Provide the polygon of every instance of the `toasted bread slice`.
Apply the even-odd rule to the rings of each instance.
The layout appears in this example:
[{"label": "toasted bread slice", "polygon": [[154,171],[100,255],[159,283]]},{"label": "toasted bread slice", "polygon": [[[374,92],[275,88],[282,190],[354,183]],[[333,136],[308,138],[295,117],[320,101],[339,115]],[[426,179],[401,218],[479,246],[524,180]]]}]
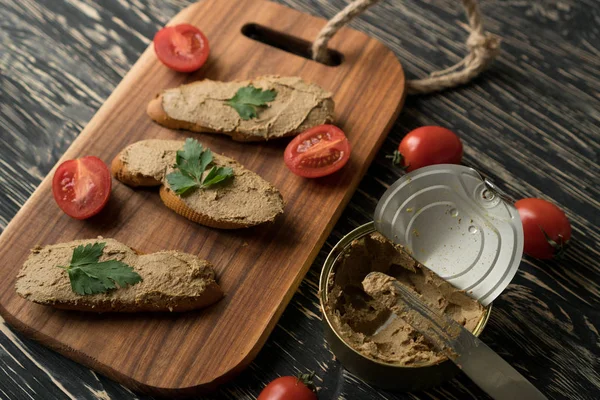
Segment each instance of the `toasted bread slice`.
[{"label": "toasted bread slice", "polygon": [[130,186],[161,186],[160,195],[165,205],[177,213],[193,221],[209,227],[224,229],[244,228],[272,221],[279,215],[283,213],[284,203],[281,195],[277,189],[255,173],[245,168],[233,159],[213,153],[213,162],[215,166],[232,168],[234,177],[221,184],[196,190],[189,194],[178,196],[169,186],[166,177],[173,169],[177,150],[183,149],[184,141],[152,140],[144,140],[133,144],[122,150],[113,161],[111,168],[113,174],[117,179]]},{"label": "toasted bread slice", "polygon": [[[227,134],[237,141],[262,141],[294,135],[314,126],[329,123],[333,120],[334,102],[331,94],[315,84],[306,83],[299,77],[264,76],[252,80],[225,82],[206,80],[196,82],[165,90],[148,104],[147,113],[155,122],[172,129],[184,129],[192,131]],[[243,120],[234,108],[228,105],[227,101],[233,97],[239,89],[250,85],[265,90],[276,90],[277,97],[265,107],[259,108],[258,117],[247,120]]]},{"label": "toasted bread slice", "polygon": [[[17,276],[16,287],[17,293],[29,301],[62,309],[99,312],[131,312],[172,311],[181,312],[205,307],[214,303],[223,297],[223,293],[216,281],[213,267],[209,262],[192,255],[176,251],[165,251],[149,254],[140,254],[129,247],[113,239],[96,238],[34,248]],[[61,266],[69,266],[75,247],[100,242],[106,243],[100,261],[119,260],[130,266],[142,277],[142,281],[130,286],[112,290],[105,293],[89,295],[79,295],[72,290],[68,274]]]}]

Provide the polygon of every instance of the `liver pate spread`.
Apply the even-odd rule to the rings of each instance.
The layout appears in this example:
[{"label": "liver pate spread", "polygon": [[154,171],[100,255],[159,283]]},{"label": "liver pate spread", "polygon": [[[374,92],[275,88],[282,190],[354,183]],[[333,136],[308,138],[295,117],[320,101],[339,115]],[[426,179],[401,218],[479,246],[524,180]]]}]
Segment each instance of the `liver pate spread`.
[{"label": "liver pate spread", "polygon": [[484,309],[481,304],[419,264],[398,245],[393,244],[379,233],[372,233],[352,242],[339,257],[329,278],[326,311],[335,329],[346,343],[365,356],[377,361],[404,366],[420,366],[433,364],[445,360],[445,356],[435,350],[434,346],[430,343],[408,323],[391,312],[387,307],[364,292],[362,285],[363,280],[369,272],[376,271],[392,276],[400,282],[420,294],[422,299],[433,309],[445,314],[472,331],[476,328],[484,313]]},{"label": "liver pate spread", "polygon": [[[332,121],[334,104],[331,94],[315,84],[306,83],[299,77],[264,76],[248,81],[240,81],[224,82],[205,80],[166,90],[162,93],[162,107],[167,115],[174,120],[189,122],[207,131],[222,132],[237,132],[248,137],[259,137],[266,139],[285,136],[303,131],[309,128]],[[260,111],[257,118],[243,120],[232,106],[227,105],[227,101],[233,97],[239,89],[250,85],[265,90],[276,90],[276,98]]]},{"label": "liver pate spread", "polygon": [[[113,239],[99,238],[58,244],[34,248],[17,276],[16,289],[18,294],[28,300],[41,304],[73,309],[105,311],[181,311],[205,306],[218,300],[223,294],[215,280],[215,275],[212,265],[208,262],[190,254],[174,251],[163,251],[151,254],[139,255],[129,247]],[[134,285],[113,290],[106,293],[82,296],[73,291],[66,271],[58,266],[69,266],[75,247],[99,242],[107,243],[99,261],[118,260],[130,266],[142,277],[142,281]]]}]

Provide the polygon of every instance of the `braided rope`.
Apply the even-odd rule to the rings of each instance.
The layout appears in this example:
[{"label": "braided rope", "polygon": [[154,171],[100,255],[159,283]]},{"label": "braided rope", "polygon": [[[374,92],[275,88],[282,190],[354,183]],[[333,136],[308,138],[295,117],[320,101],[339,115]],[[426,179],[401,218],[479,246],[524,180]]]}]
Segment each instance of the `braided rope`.
[{"label": "braided rope", "polygon": [[[433,72],[427,78],[416,80],[407,81],[406,85],[409,94],[424,94],[443,90],[467,83],[476,77],[487,68],[500,52],[500,38],[494,35],[484,31],[480,12],[477,0],[461,0],[465,10],[469,25],[468,29],[470,33],[466,42],[469,53],[458,63],[446,69]],[[340,28],[379,0],[354,0],[332,18],[328,22],[319,33],[312,46],[313,60],[324,60],[327,56],[327,44]]]}]

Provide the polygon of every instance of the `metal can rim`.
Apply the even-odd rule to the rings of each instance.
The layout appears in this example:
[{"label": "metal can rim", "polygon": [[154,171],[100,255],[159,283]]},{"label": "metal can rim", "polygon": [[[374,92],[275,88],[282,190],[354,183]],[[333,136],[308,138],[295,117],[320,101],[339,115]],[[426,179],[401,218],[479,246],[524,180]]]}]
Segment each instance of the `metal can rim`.
[{"label": "metal can rim", "polygon": [[[332,323],[326,310],[325,306],[327,302],[328,290],[328,279],[337,259],[342,253],[344,248],[353,241],[363,236],[376,230],[374,222],[369,222],[354,229],[343,237],[330,251],[325,261],[320,275],[319,284],[319,294],[321,310],[325,320],[333,332],[342,343],[349,349],[361,357],[365,359],[383,366],[404,369],[411,369],[431,367],[446,362],[450,362],[447,358],[435,363],[411,366],[400,365],[387,363],[367,357],[349,345],[339,333]],[[492,308],[492,303],[483,309],[485,309],[483,317],[475,328],[473,334],[477,337],[481,334],[488,322]]]}]

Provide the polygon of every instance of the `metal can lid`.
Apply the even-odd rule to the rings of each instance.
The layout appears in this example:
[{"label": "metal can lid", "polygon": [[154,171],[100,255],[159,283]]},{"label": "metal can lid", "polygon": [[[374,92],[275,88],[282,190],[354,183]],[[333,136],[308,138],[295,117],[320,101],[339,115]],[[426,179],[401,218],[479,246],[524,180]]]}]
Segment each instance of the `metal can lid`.
[{"label": "metal can lid", "polygon": [[489,187],[479,173],[471,168],[459,165],[443,164],[421,168],[407,174],[390,186],[378,203],[374,216],[376,229],[393,242],[403,245],[415,259],[458,288],[464,290],[487,307],[508,285],[516,273],[521,260],[523,248],[523,230],[519,214],[513,205],[504,201],[499,194]]}]

